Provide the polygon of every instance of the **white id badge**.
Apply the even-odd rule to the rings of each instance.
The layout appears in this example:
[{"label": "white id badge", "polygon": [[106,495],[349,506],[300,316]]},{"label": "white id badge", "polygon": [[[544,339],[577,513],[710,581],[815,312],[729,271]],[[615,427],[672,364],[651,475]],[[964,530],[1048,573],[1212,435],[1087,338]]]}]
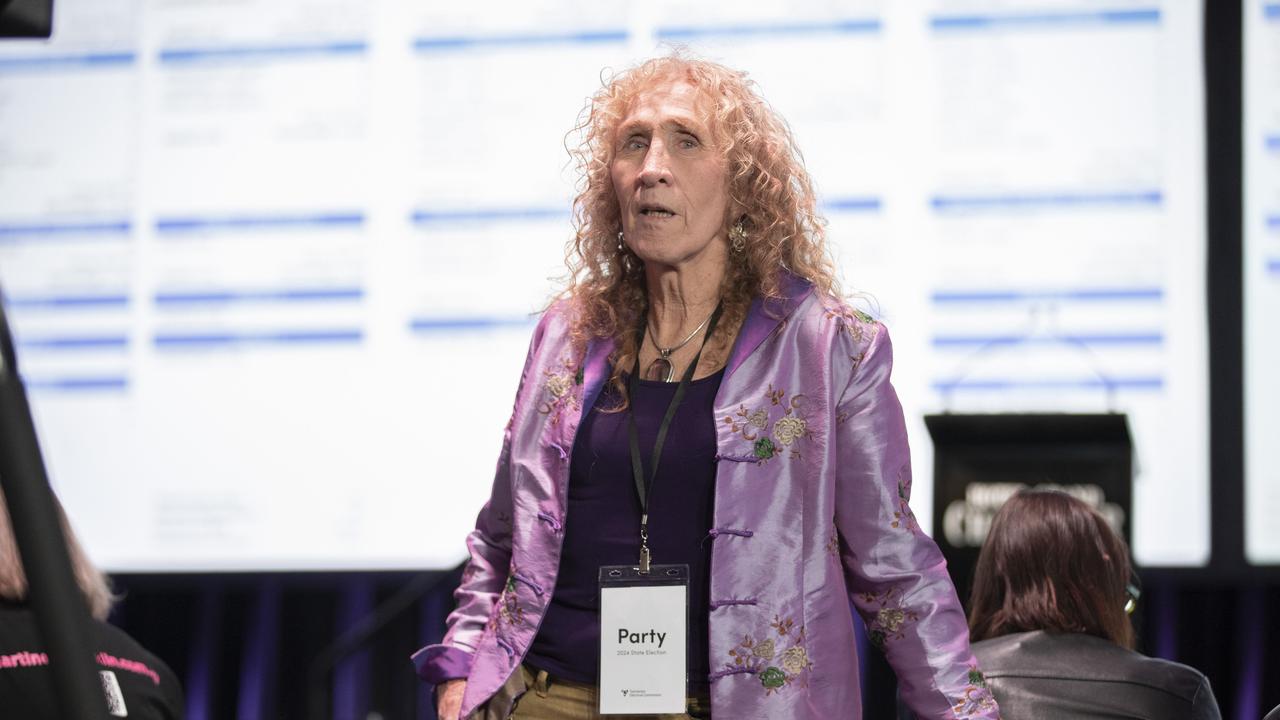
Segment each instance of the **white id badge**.
[{"label": "white id badge", "polygon": [[687,565],[653,565],[646,575],[633,566],[605,566],[600,569],[600,637],[599,713],[604,714],[639,714],[684,713],[687,709],[687,646],[689,569]]}]

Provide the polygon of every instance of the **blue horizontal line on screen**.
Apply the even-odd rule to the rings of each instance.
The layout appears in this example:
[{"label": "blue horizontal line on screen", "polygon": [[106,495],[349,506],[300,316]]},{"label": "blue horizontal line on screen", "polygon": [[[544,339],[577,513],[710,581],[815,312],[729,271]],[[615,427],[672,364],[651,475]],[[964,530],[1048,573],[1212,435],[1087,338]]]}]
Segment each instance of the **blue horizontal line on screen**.
[{"label": "blue horizontal line on screen", "polygon": [[360,212],[340,212],[292,215],[256,215],[211,217],[163,217],[156,220],[154,229],[161,234],[199,233],[209,231],[245,231],[277,229],[352,227],[363,226],[366,217]]},{"label": "blue horizontal line on screen", "polygon": [[1274,134],[1272,135],[1265,136],[1264,141],[1265,146],[1269,151],[1280,152],[1280,134]]},{"label": "blue horizontal line on screen", "polygon": [[154,302],[159,305],[218,304],[245,302],[283,302],[287,303],[300,302],[348,300],[361,300],[364,296],[364,289],[359,287],[347,288],[308,288],[242,291],[218,290],[192,291],[161,291],[154,294]]},{"label": "blue horizontal line on screen", "polygon": [[63,336],[29,337],[19,336],[16,343],[19,349],[28,350],[122,350],[127,348],[129,344],[128,336],[123,335],[103,335],[99,336]]},{"label": "blue horizontal line on screen", "polygon": [[504,221],[545,220],[569,220],[570,211],[567,207],[523,207],[426,210],[414,210],[410,216],[410,222],[417,225]]},{"label": "blue horizontal line on screen", "polygon": [[936,336],[932,338],[932,346],[939,348],[968,347],[982,347],[996,345],[1010,346],[1023,344],[1048,345],[1067,343],[1075,343],[1087,345],[1162,345],[1164,340],[1163,334],[1159,332],[1150,333],[1106,334],[1066,334],[1054,336],[1037,336],[1029,337],[1017,335],[965,336]]},{"label": "blue horizontal line on screen", "polygon": [[879,212],[882,208],[882,200],[877,197],[837,197],[825,200],[821,204],[821,211],[832,213],[857,212]]},{"label": "blue horizontal line on screen", "polygon": [[1267,266],[1268,271],[1273,274],[1280,274],[1280,258],[1273,258],[1268,261]]},{"label": "blue horizontal line on screen", "polygon": [[1162,12],[1157,8],[1119,10],[973,14],[955,15],[936,15],[930,18],[930,28],[941,31],[958,30],[986,30],[1027,28],[1070,25],[1113,25],[1156,24],[1160,22]]},{"label": "blue horizontal line on screen", "polygon": [[130,65],[136,63],[137,55],[133,52],[104,52],[60,55],[0,56],[0,73],[33,70],[75,70]]},{"label": "blue horizontal line on screen", "polygon": [[132,223],[126,220],[98,222],[73,222],[57,223],[53,222],[37,223],[20,223],[0,224],[0,242],[16,240],[57,238],[71,236],[79,237],[88,235],[113,238],[128,236],[132,229]]},{"label": "blue horizontal line on screen", "polygon": [[628,32],[624,30],[601,30],[564,33],[541,33],[490,35],[420,37],[413,40],[412,48],[419,52],[516,47],[621,43],[628,41]]},{"label": "blue horizontal line on screen", "polygon": [[262,332],[253,332],[157,333],[152,340],[157,348],[179,348],[196,349],[250,345],[279,344],[343,344],[360,343],[364,338],[364,332],[358,329],[335,329],[331,330],[297,330]]},{"label": "blue horizontal line on screen", "polygon": [[1073,289],[1053,291],[979,290],[936,291],[931,294],[931,301],[936,304],[951,303],[1002,303],[1051,300],[1063,301],[1161,301],[1164,297],[1164,291],[1159,287],[1111,288]]},{"label": "blue horizontal line on screen", "polygon": [[1164,200],[1160,190],[1148,190],[1124,193],[1055,193],[1033,194],[969,195],[936,195],[930,198],[930,206],[936,213],[955,210],[974,211],[1007,210],[1030,210],[1109,206],[1160,206]]},{"label": "blue horizontal line on screen", "polygon": [[1146,377],[1063,379],[1009,379],[1003,378],[960,380],[937,380],[930,383],[934,390],[942,392],[963,391],[993,391],[997,392],[1027,390],[1100,390],[1110,388],[1120,390],[1163,390],[1164,382],[1162,376]]},{"label": "blue horizontal line on screen", "polygon": [[89,307],[114,307],[123,308],[129,304],[129,297],[124,294],[94,294],[92,295],[22,295],[5,298],[5,305],[10,308],[19,309],[79,309]]},{"label": "blue horizontal line on screen", "polygon": [[1269,231],[1280,231],[1280,214],[1267,216],[1265,222]]},{"label": "blue horizontal line on screen", "polygon": [[1280,21],[1280,3],[1271,3],[1264,5],[1263,10],[1264,16],[1267,20],[1276,21]]},{"label": "blue horizontal line on screen", "polygon": [[536,316],[529,315],[514,316],[466,317],[444,318],[414,318],[409,324],[410,330],[416,333],[448,333],[462,331],[487,330],[516,327],[523,327],[531,325],[537,320]]},{"label": "blue horizontal line on screen", "polygon": [[232,61],[266,61],[318,55],[329,55],[338,56],[361,55],[367,52],[369,43],[362,41],[347,41],[341,42],[287,45],[235,46],[211,47],[172,48],[160,49],[156,58],[163,64],[169,64]]},{"label": "blue horizontal line on screen", "polygon": [[877,19],[847,19],[849,20],[818,22],[783,22],[764,24],[740,24],[696,27],[692,26],[682,27],[678,26],[657,28],[655,32],[656,38],[660,40],[691,40],[711,38],[741,38],[791,36],[822,34],[867,34],[880,32],[883,23]]},{"label": "blue horizontal line on screen", "polygon": [[119,391],[128,389],[129,383],[127,376],[68,377],[58,378],[43,378],[39,377],[31,378],[23,376],[23,384],[28,391],[88,392]]}]

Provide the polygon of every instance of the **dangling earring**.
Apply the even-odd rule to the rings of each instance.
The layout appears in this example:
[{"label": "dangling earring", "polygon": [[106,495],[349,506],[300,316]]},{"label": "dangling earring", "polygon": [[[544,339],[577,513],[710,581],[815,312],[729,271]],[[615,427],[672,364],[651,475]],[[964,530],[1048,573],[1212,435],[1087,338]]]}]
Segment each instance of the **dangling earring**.
[{"label": "dangling earring", "polygon": [[740,218],[731,228],[729,232],[729,238],[731,242],[731,248],[734,253],[741,253],[744,251],[746,242],[748,235],[744,227],[743,221]]},{"label": "dangling earring", "polygon": [[622,230],[619,230],[617,234],[617,250],[620,254],[625,252],[624,233]]}]

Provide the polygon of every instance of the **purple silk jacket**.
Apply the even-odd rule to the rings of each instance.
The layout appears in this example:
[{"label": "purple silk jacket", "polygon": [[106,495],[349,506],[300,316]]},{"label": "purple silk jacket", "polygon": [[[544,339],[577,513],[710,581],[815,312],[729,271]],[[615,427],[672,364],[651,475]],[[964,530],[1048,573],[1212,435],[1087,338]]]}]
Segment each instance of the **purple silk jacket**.
[{"label": "purple silk jacket", "polygon": [[[903,700],[922,718],[999,718],[999,712],[970,652],[966,621],[937,546],[918,526],[908,504],[911,478],[903,411],[890,382],[892,351],[886,328],[865,315],[818,294],[803,280],[788,278],[783,301],[753,303],[732,350],[714,406],[718,448],[710,589],[709,641],[712,709],[717,718],[818,719],[861,717],[858,661],[849,601],[860,611],[873,642],[884,650],[897,675]],[[608,375],[612,342],[598,341],[576,356],[568,339],[568,307],[560,302],[545,313],[535,331],[499,459],[492,493],[467,541],[470,554],[443,643],[420,649],[413,657],[419,676],[429,683],[467,676],[461,718],[481,707],[518,668],[534,638],[551,597],[560,563],[571,453],[580,419],[595,401]]]}]

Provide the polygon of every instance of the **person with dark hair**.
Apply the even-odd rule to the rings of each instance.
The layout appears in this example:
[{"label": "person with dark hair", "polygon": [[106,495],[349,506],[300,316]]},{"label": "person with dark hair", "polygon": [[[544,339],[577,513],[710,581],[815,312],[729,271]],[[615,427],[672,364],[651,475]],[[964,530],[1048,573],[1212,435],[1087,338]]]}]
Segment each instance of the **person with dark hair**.
[{"label": "person with dark hair", "polygon": [[[437,687],[440,717],[530,720],[596,718],[606,703],[654,696],[620,686],[643,673],[605,672],[601,657],[648,655],[650,649],[611,649],[602,602],[601,574],[686,569],[689,582],[682,599],[645,622],[683,630],[665,652],[679,663],[660,691],[662,717],[794,720],[862,717],[852,601],[903,683],[907,704],[930,720],[995,719],[1000,716],[969,650],[964,615],[939,550],[912,516],[910,455],[902,409],[891,383],[892,349],[886,327],[841,300],[812,183],[786,125],[743,72],[677,54],[649,61],[609,78],[581,115],[580,184],[565,292],[544,314],[534,334],[488,502],[467,542],[470,553],[444,639],[413,657],[420,678]],[[616,644],[645,642],[624,628]]]},{"label": "person with dark hair", "polygon": [[[91,640],[105,700],[104,708],[113,717],[147,720],[181,720],[185,715],[182,691],[172,669],[121,630],[105,622],[115,600],[105,577],[91,562],[72,531],[64,510],[54,498],[66,542],[74,577],[93,618]],[[49,663],[58,661],[47,652],[37,626],[35,614],[28,601],[28,582],[16,542],[4,496],[0,491],[0,717],[27,720],[59,720],[58,705]]]},{"label": "person with dark hair", "polygon": [[1012,496],[996,514],[976,565],[969,617],[973,650],[1006,719],[1158,718],[1162,720],[1220,720],[1219,710],[1208,679],[1194,668],[1134,652],[1134,633],[1129,617],[1138,596],[1126,544],[1101,515],[1085,503],[1063,492],[1024,490]]}]

